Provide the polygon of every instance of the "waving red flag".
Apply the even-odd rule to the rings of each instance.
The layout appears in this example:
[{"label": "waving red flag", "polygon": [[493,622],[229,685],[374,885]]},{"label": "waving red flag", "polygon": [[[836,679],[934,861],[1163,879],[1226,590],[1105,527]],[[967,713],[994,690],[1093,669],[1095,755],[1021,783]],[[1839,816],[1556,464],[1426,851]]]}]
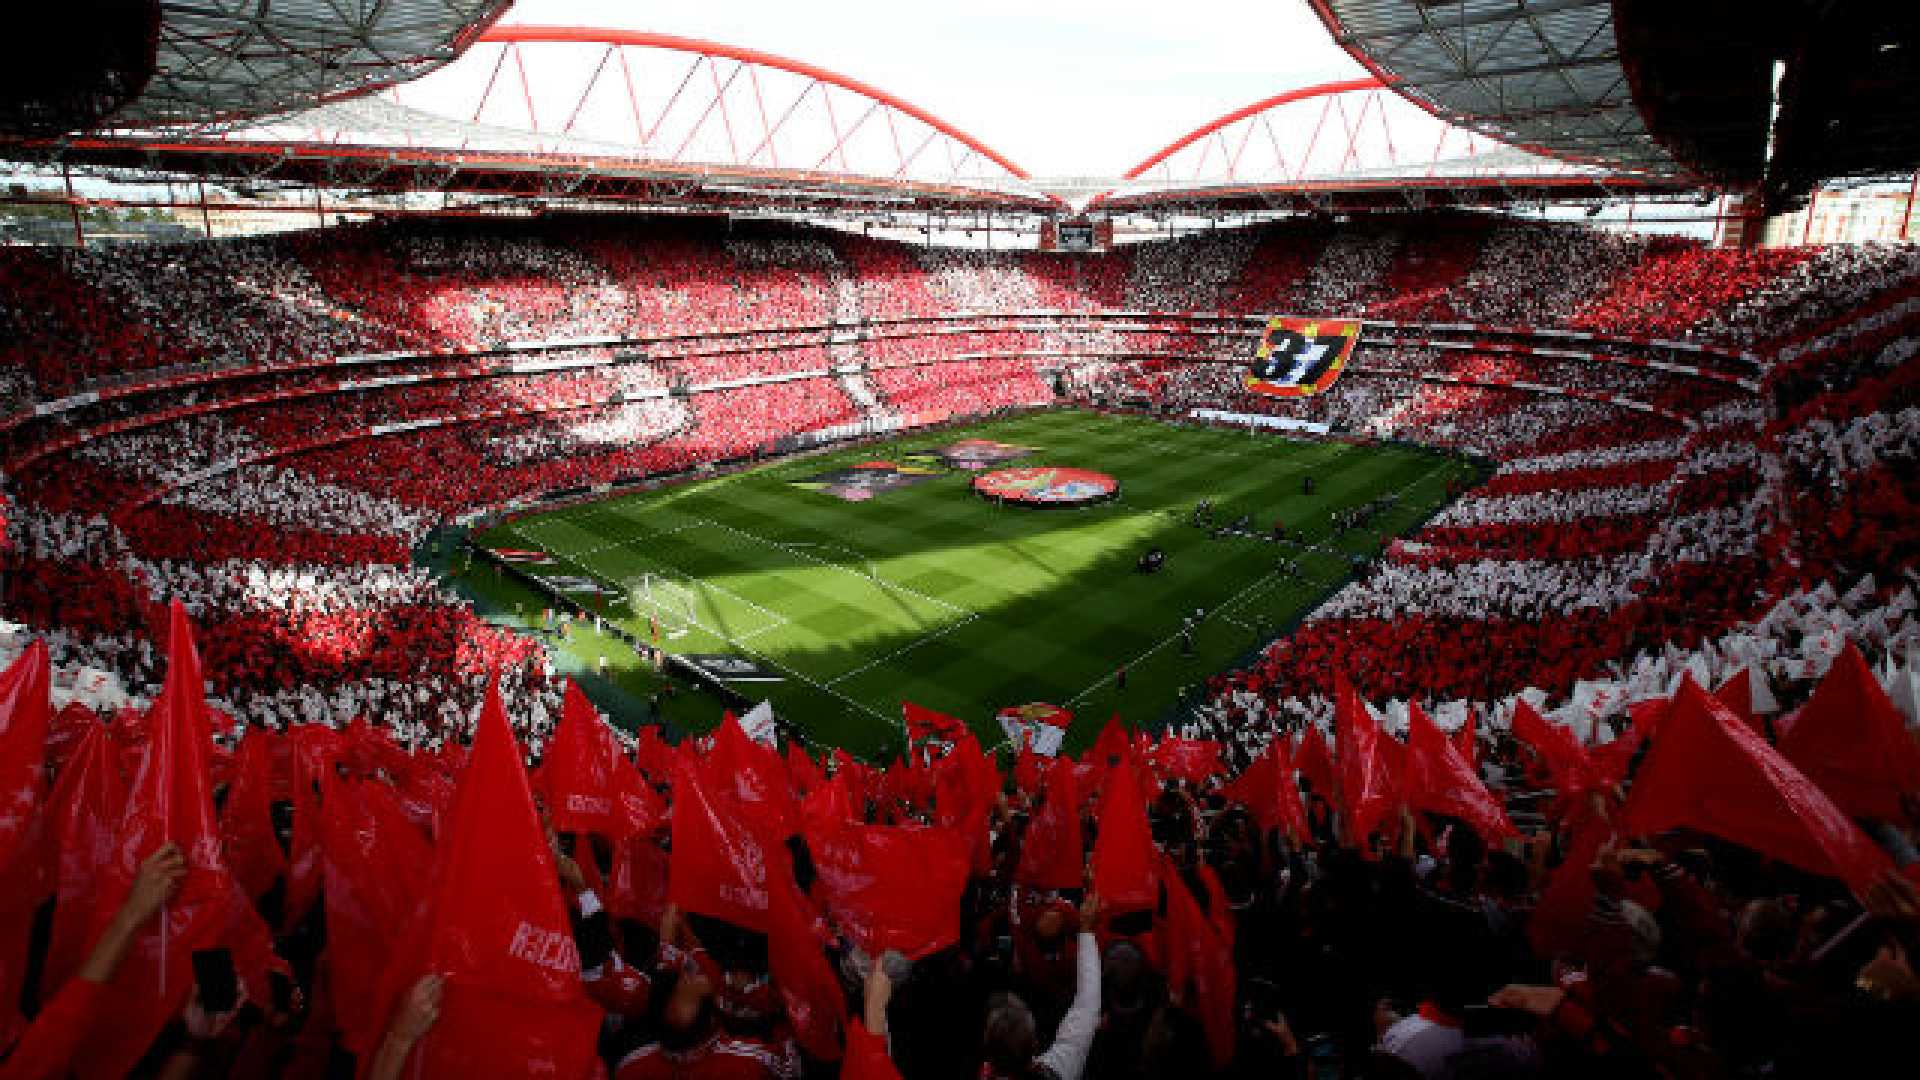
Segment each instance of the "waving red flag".
[{"label": "waving red flag", "polygon": [[818,887],[836,924],[871,957],[893,948],[913,960],[958,941],[960,902],[968,877],[968,857],[961,839],[949,829],[918,826],[876,826],[840,824],[808,830],[806,840],[818,877]]},{"label": "waving red flag", "polygon": [[1340,798],[1347,815],[1348,834],[1354,843],[1363,845],[1367,837],[1404,799],[1394,765],[1404,748],[1380,730],[1375,720],[1344,675],[1336,674],[1336,729]]},{"label": "waving red flag", "polygon": [[1514,735],[1533,749],[1546,769],[1552,781],[1563,797],[1570,797],[1595,788],[1597,781],[1586,751],[1563,726],[1549,722],[1524,698],[1517,703],[1511,726]]},{"label": "waving red flag", "polygon": [[1204,783],[1207,779],[1224,771],[1220,755],[1222,746],[1216,741],[1171,737],[1162,740],[1154,750],[1152,760],[1156,769],[1163,777],[1182,780],[1197,785]]},{"label": "waving red flag", "polygon": [[784,846],[773,849],[774,862],[769,866],[767,924],[769,972],[799,1044],[817,1060],[832,1061],[839,1060],[846,1018],[845,998],[838,978],[823,952],[825,928],[822,920],[794,881],[791,861]]},{"label": "waving red flag", "polygon": [[1779,742],[1779,751],[1849,815],[1899,822],[1907,817],[1900,796],[1920,796],[1920,750],[1908,733],[1903,719],[1856,648],[1849,641],[1809,700],[1793,716]]},{"label": "waving red flag", "polygon": [[553,827],[559,832],[596,833],[615,840],[651,830],[664,821],[665,807],[634,766],[628,762],[612,732],[576,684],[568,678],[564,693],[562,717],[537,778]]},{"label": "waving red flag", "polygon": [[661,737],[657,727],[647,726],[638,729],[635,756],[635,764],[653,784],[664,784],[669,782],[673,774],[674,756],[672,750]]},{"label": "waving red flag", "polygon": [[636,920],[658,929],[668,901],[669,858],[656,835],[636,835],[626,840],[615,842],[611,870],[608,878],[606,904],[608,911],[616,918]]},{"label": "waving red flag", "polygon": [[1095,765],[1103,772],[1131,756],[1131,744],[1116,712],[1102,729],[1084,760]]},{"label": "waving red flag", "polygon": [[276,837],[271,816],[271,771],[270,748],[264,734],[256,731],[243,738],[234,777],[221,812],[221,831],[227,859],[233,874],[247,896],[256,900],[265,894],[285,871],[288,863]]},{"label": "waving red flag", "polygon": [[1107,909],[1115,913],[1156,907],[1158,896],[1155,868],[1156,855],[1141,786],[1132,764],[1124,762],[1109,772],[1101,801],[1099,825],[1092,856],[1093,886]]},{"label": "waving red flag", "polygon": [[1813,782],[1688,677],[1683,682],[1638,773],[1622,814],[1622,830],[1632,834],[1653,834],[1673,828],[1691,828],[1714,835],[1808,871],[1839,878],[1860,894],[1891,861]]},{"label": "waving red flag", "polygon": [[389,959],[402,947],[401,935],[428,894],[434,854],[423,835],[405,814],[392,790],[378,781],[328,778],[321,818],[321,857],[328,936],[324,956],[342,1041],[356,1055],[372,1054],[382,1037],[388,1018],[379,1011],[384,972]]},{"label": "waving red flag", "polygon": [[845,1055],[840,1074],[841,1080],[900,1080],[900,1074],[889,1056],[885,1039],[867,1031],[859,1018],[854,1018],[847,1029]]},{"label": "waving red flag", "polygon": [[51,841],[58,853],[55,867],[56,901],[51,939],[41,981],[41,1001],[49,1001],[83,960],[92,932],[94,896],[102,875],[115,856],[115,838],[126,801],[125,783],[119,771],[118,751],[106,727],[96,724],[86,731],[49,797]]},{"label": "waving red flag", "polygon": [[43,805],[46,793],[46,754],[51,716],[49,659],[46,646],[36,638],[0,677],[0,1046],[9,1045],[23,1024],[16,1009],[25,977],[34,911],[48,892]]},{"label": "waving red flag", "polygon": [[1045,774],[1038,807],[1029,816],[1014,877],[1016,883],[1040,889],[1071,889],[1083,886],[1085,879],[1085,860],[1079,797],[1072,763],[1057,758]]},{"label": "waving red flag", "polygon": [[776,839],[783,839],[798,829],[797,808],[785,766],[774,750],[749,738],[734,717],[729,712],[714,734],[711,749],[702,761],[701,776],[708,790],[748,811],[757,825]]},{"label": "waving red flag", "polygon": [[908,702],[903,702],[902,707],[904,722],[910,741],[954,741],[969,730],[964,721],[952,716]]},{"label": "waving red flag", "polygon": [[674,782],[668,898],[684,910],[721,919],[750,930],[766,933],[768,924],[768,840],[747,821],[738,804],[709,790],[694,769],[684,765]]},{"label": "waving red flag", "polygon": [[1477,714],[1474,708],[1468,708],[1462,725],[1455,732],[1452,737],[1453,746],[1471,770],[1478,774],[1479,758],[1479,748],[1476,735],[1476,720]]},{"label": "waving red flag", "polygon": [[250,998],[268,1001],[267,969],[274,964],[269,932],[229,870],[222,851],[220,827],[213,810],[207,764],[210,735],[200,664],[188,620],[177,599],[172,605],[168,643],[169,661],[163,689],[149,712],[146,752],[130,785],[124,814],[116,835],[114,857],[100,875],[92,929],[96,937],[127,897],[141,862],[167,842],[179,844],[188,869],[174,896],[142,934],[107,990],[101,1014],[116,1018],[83,1045],[77,1071],[87,1076],[122,1076],[139,1060],[162,1028],[178,1014],[193,983],[191,953],[201,949],[226,946]]},{"label": "waving red flag", "polygon": [[1222,1070],[1231,1062],[1234,1053],[1236,976],[1231,947],[1223,940],[1191,894],[1171,860],[1162,857],[1161,875],[1167,898],[1165,919],[1157,928],[1168,967],[1168,985],[1187,989],[1186,998],[1204,1030],[1213,1067]]},{"label": "waving red flag", "polygon": [[1747,667],[1742,667],[1732,675],[1714,692],[1714,696],[1724,704],[1751,729],[1764,736],[1764,729],[1753,709],[1752,678]]},{"label": "waving red flag", "polygon": [[1262,829],[1284,831],[1297,842],[1309,837],[1310,831],[1292,763],[1287,759],[1286,737],[1276,734],[1259,757],[1222,793],[1230,800],[1245,806]]},{"label": "waving red flag", "polygon": [[1049,759],[1032,751],[1030,736],[1023,735],[1020,746],[1016,754],[1013,769],[1013,782],[1017,791],[1030,795],[1038,791]]},{"label": "waving red flag", "polygon": [[1324,737],[1317,726],[1309,725],[1305,730],[1294,757],[1295,764],[1300,774],[1306,778],[1313,794],[1331,803],[1338,800],[1337,780],[1331,753]]},{"label": "waving red flag", "polygon": [[803,799],[827,781],[826,773],[798,743],[790,742],[786,749],[786,762],[789,782],[797,797]]},{"label": "waving red flag", "polygon": [[1416,701],[1409,708],[1408,774],[1406,787],[1409,804],[1415,809],[1452,816],[1463,820],[1490,844],[1518,834],[1501,806]]},{"label": "waving red flag", "polygon": [[421,978],[433,972],[446,977],[439,1020],[412,1050],[410,1069],[423,1076],[538,1076],[577,1080],[595,1067],[595,1040],[601,1013],[582,990],[579,958],[554,862],[494,680],[487,688],[470,761],[462,774],[444,836],[436,850],[427,896],[385,974],[382,1012],[390,1018],[394,1005]]}]

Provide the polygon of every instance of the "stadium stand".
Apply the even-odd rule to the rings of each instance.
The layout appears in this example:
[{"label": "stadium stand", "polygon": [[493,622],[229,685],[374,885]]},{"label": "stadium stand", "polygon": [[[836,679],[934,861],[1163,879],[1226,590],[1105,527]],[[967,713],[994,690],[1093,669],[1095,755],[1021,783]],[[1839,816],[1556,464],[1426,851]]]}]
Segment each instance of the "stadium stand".
[{"label": "stadium stand", "polygon": [[[1920,898],[1911,870],[1920,752],[1909,735],[1919,697],[1920,253],[1909,247],[1722,249],[1539,223],[1429,215],[1279,224],[1074,256],[925,248],[796,225],[554,216],[532,221],[375,222],[282,238],[74,252],[0,248],[0,362],[11,667],[0,692],[0,898],[0,1076],[113,1075],[136,1065],[242,1076],[424,1073],[668,1076],[1162,1077],[1196,1075],[1884,1075],[1919,1001]],[[489,625],[412,558],[441,522],[543,493],[662,477],[795,450],[804,439],[1067,403],[1181,415],[1203,407],[1329,424],[1336,438],[1401,441],[1471,452],[1492,472],[1239,669],[1216,674],[1180,728],[1151,737],[1110,729],[1077,760],[1018,752],[1006,770],[937,714],[908,727],[926,747],[891,766],[764,748],[734,724],[674,747],[603,724],[528,637]],[[1330,311],[1373,319],[1346,376],[1330,393],[1293,402],[1249,395],[1239,375],[1265,314]],[[228,945],[250,1013],[156,964],[155,916],[169,928]],[[137,867],[95,842],[124,797],[128,819],[168,842]],[[490,997],[503,978],[536,984],[537,1010]],[[498,964],[462,952],[487,933],[511,941]],[[1470,1049],[1484,1072],[1434,1064]]]}]

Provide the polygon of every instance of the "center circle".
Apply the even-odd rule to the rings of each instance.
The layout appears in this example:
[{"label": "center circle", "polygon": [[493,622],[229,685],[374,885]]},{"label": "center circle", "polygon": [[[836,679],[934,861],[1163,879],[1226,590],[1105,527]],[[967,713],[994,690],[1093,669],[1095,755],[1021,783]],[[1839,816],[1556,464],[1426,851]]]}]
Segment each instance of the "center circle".
[{"label": "center circle", "polygon": [[1005,504],[1052,507],[1083,506],[1115,497],[1119,492],[1119,482],[1111,475],[1084,469],[1053,466],[1032,466],[1002,469],[983,474],[973,479],[971,486],[975,493],[989,500]]}]

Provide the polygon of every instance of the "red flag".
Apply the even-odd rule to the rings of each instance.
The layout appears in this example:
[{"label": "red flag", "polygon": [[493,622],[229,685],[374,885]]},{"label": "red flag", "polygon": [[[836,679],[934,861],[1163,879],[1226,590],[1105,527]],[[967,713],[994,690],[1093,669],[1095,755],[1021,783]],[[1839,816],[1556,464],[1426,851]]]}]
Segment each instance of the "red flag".
[{"label": "red flag", "polygon": [[1015,758],[1013,773],[1013,782],[1017,791],[1030,795],[1038,791],[1048,759],[1032,751],[1030,735],[1023,734],[1022,741]]},{"label": "red flag", "polygon": [[1860,894],[1890,863],[1886,855],[1806,776],[1687,677],[1683,682],[1638,773],[1622,817],[1622,829],[1631,834],[1653,834],[1673,828],[1691,828],[1720,837],[1808,871],[1839,878]]},{"label": "red flag", "polygon": [[200,664],[187,616],[177,600],[172,605],[168,643],[169,661],[164,685],[149,713],[146,751],[132,782],[116,838],[114,857],[100,875],[92,925],[96,938],[127,897],[141,863],[160,846],[176,842],[186,858],[187,873],[157,919],[143,930],[106,992],[101,1014],[115,1017],[83,1045],[76,1069],[85,1076],[122,1076],[137,1062],[163,1027],[178,1014],[192,985],[191,953],[199,949],[227,946],[250,998],[269,1001],[266,972],[274,963],[269,932],[231,874],[222,853],[220,828],[213,809],[207,764],[210,736]]},{"label": "red flag", "polygon": [[249,899],[259,900],[286,870],[286,858],[279,845],[271,818],[271,767],[269,746],[262,733],[257,731],[243,739],[233,783],[229,787],[221,813],[221,832],[227,860],[236,879]]},{"label": "red flag", "polygon": [[1293,766],[1287,759],[1285,737],[1276,733],[1263,752],[1223,793],[1225,797],[1246,807],[1258,825],[1268,831],[1283,830],[1297,842],[1305,840],[1310,832]]},{"label": "red flag", "polygon": [[1363,844],[1368,836],[1403,800],[1394,768],[1395,758],[1404,748],[1381,731],[1367,708],[1343,674],[1336,674],[1336,732],[1341,803],[1347,814],[1348,833],[1354,843]]},{"label": "red flag", "polygon": [[701,775],[708,790],[748,811],[755,823],[774,839],[784,839],[798,828],[797,809],[785,767],[774,750],[747,737],[737,720],[728,712],[713,736],[712,747],[702,762]]},{"label": "red flag", "polygon": [[789,742],[786,749],[787,772],[790,785],[797,796],[802,799],[826,782],[826,776],[820,767],[798,743]]},{"label": "red flag", "polygon": [[125,803],[125,782],[119,773],[118,752],[107,730],[97,723],[85,733],[49,797],[51,842],[58,853],[55,868],[56,902],[50,943],[41,981],[41,1001],[49,1001],[84,959],[92,928],[94,894],[102,874],[114,857],[114,840]]},{"label": "red flag", "polygon": [[1525,698],[1517,703],[1511,726],[1514,735],[1531,747],[1544,766],[1563,799],[1569,799],[1594,788],[1598,783],[1586,752],[1566,727],[1548,722]]},{"label": "red flag", "polygon": [[16,1009],[25,980],[33,913],[48,891],[43,805],[46,794],[46,754],[51,717],[49,660],[46,646],[36,638],[0,677],[0,1046],[8,1046],[24,1024]]},{"label": "red flag", "polygon": [[385,975],[382,1013],[386,1016],[417,981],[432,972],[446,977],[439,1019],[410,1055],[417,1075],[585,1077],[593,1066],[600,1012],[582,990],[579,958],[554,862],[499,695],[497,679],[488,684],[471,757],[459,783],[446,832],[435,853],[428,895]]},{"label": "red flag", "polygon": [[1183,780],[1196,785],[1204,783],[1207,779],[1224,771],[1220,757],[1221,745],[1215,740],[1199,740],[1172,737],[1161,740],[1151,756],[1156,769],[1163,777]]},{"label": "red flag", "polygon": [[614,843],[612,865],[607,884],[606,907],[615,918],[636,920],[657,929],[668,901],[669,859],[657,835],[636,835]]},{"label": "red flag", "polygon": [[1309,725],[1305,730],[1294,757],[1297,769],[1307,780],[1313,794],[1331,803],[1338,800],[1337,780],[1331,754],[1324,737],[1317,726]]},{"label": "red flag", "polygon": [[332,770],[332,764],[342,752],[343,740],[337,731],[318,725],[302,724],[291,729],[293,752],[291,763],[293,823],[282,926],[289,929],[306,917],[318,897],[321,883],[320,840],[320,806],[317,790],[323,776]]},{"label": "red flag", "polygon": [[1127,734],[1116,713],[1103,728],[1084,760],[1097,766],[1104,771],[1130,756],[1131,746]]},{"label": "red flag", "polygon": [[1057,758],[1047,771],[1037,806],[1029,816],[1014,877],[1015,883],[1041,889],[1071,889],[1081,887],[1085,880],[1085,861],[1079,798],[1072,763]]},{"label": "red flag", "polygon": [[660,736],[657,727],[648,726],[638,729],[634,763],[653,784],[664,784],[669,782],[673,774],[673,752]]},{"label": "red flag", "polygon": [[1575,951],[1587,929],[1596,890],[1591,869],[1600,848],[1610,837],[1613,828],[1603,820],[1594,816],[1575,832],[1564,859],[1548,878],[1528,923],[1528,937],[1537,955],[1546,958]]},{"label": "red flag", "polygon": [[823,922],[796,885],[789,856],[784,846],[771,849],[775,861],[769,866],[767,924],[769,972],[799,1043],[810,1055],[825,1062],[839,1059],[846,1017],[845,998],[837,976],[823,954]]},{"label": "red flag", "polygon": [[683,766],[674,782],[668,898],[684,910],[721,919],[750,930],[766,933],[768,925],[768,842],[751,827],[734,802],[710,791],[691,766]]},{"label": "red flag", "polygon": [[967,725],[957,718],[910,702],[902,702],[903,717],[910,741],[917,742],[929,740],[955,742],[961,734],[968,731]]},{"label": "red flag", "polygon": [[934,767],[935,822],[954,831],[963,843],[973,870],[983,875],[990,872],[992,862],[989,820],[1002,780],[997,768],[984,753],[970,732],[961,732],[954,741],[952,751]]},{"label": "red flag", "polygon": [[1745,666],[1731,675],[1713,694],[1750,728],[1764,736],[1764,729],[1753,709],[1752,677]]},{"label": "red flag", "polygon": [[888,1054],[886,1043],[884,1039],[867,1031],[859,1019],[854,1018],[847,1029],[845,1054],[840,1073],[841,1080],[900,1080],[900,1075]]},{"label": "red flag", "polygon": [[376,781],[344,780],[329,776],[320,825],[327,937],[325,958],[343,1043],[356,1055],[372,1054],[384,1033],[388,1018],[379,1011],[384,972],[388,961],[403,944],[401,936],[428,891],[434,855],[424,836],[405,814],[391,789]]},{"label": "red flag", "polygon": [[1479,750],[1476,734],[1476,711],[1469,707],[1462,724],[1452,736],[1453,745],[1470,769],[1478,776]]},{"label": "red flag", "polygon": [[1124,762],[1109,772],[1104,788],[1092,859],[1093,885],[1106,908],[1115,913],[1156,907],[1158,898],[1155,870],[1156,855],[1140,784],[1131,764]]},{"label": "red flag", "polygon": [[656,829],[665,819],[665,807],[634,766],[627,761],[615,737],[577,685],[569,678],[565,686],[562,717],[538,776],[538,786],[545,799],[552,827],[559,832],[596,833],[613,840]]},{"label": "red flag", "polygon": [[1856,648],[1849,641],[1809,700],[1791,717],[1781,738],[1778,750],[1849,815],[1898,822],[1906,819],[1900,796],[1920,796],[1920,750],[1908,733],[1903,719]]},{"label": "red flag", "polygon": [[1409,727],[1407,793],[1409,804],[1416,809],[1462,819],[1490,844],[1518,834],[1501,806],[1417,702],[1409,706]]},{"label": "red flag", "polygon": [[918,826],[872,826],[843,823],[833,827],[809,829],[806,837],[826,906],[835,923],[868,955],[877,957],[889,948],[915,959],[958,942],[961,895],[968,879],[968,856],[961,840],[949,829]]},{"label": "red flag", "polygon": [[1165,921],[1158,927],[1162,952],[1168,963],[1167,979],[1170,986],[1188,988],[1185,996],[1203,1028],[1214,1068],[1223,1070],[1232,1060],[1234,1051],[1236,976],[1231,950],[1194,899],[1171,860],[1162,857],[1161,875],[1167,898]]}]

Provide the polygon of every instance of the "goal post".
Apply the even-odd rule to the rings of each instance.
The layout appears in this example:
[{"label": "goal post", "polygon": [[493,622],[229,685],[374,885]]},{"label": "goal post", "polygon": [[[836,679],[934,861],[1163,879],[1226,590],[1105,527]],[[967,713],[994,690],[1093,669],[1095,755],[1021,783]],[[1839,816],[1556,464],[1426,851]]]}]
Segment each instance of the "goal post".
[{"label": "goal post", "polygon": [[685,636],[698,622],[695,593],[685,584],[652,572],[645,572],[630,588],[630,605],[636,613],[650,616],[657,620],[662,632],[668,637],[676,639]]}]

